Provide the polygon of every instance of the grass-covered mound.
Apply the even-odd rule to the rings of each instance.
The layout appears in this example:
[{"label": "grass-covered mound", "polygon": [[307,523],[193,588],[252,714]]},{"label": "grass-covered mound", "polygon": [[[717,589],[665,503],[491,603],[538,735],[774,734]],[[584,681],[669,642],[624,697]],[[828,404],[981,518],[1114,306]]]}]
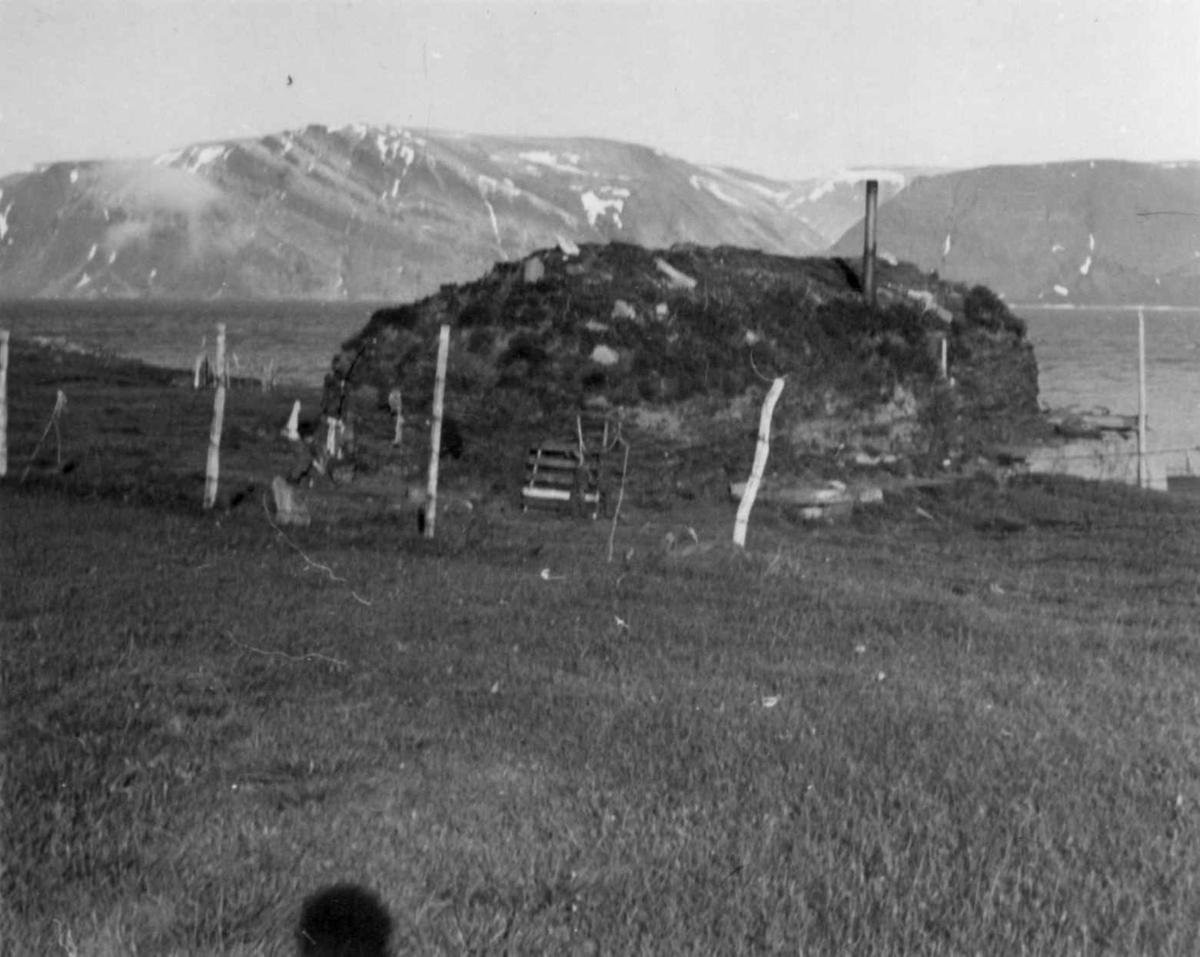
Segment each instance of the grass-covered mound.
[{"label": "grass-covered mound", "polygon": [[[989,290],[946,284],[907,265],[879,264],[877,303],[863,300],[856,264],[836,259],[796,259],[733,248],[676,247],[662,252],[612,243],[584,246],[576,256],[549,249],[521,261],[500,263],[476,283],[448,287],[418,303],[378,311],[336,358],[326,384],[325,409],[332,414],[352,410],[366,429],[387,432],[387,394],[399,386],[407,403],[427,406],[432,392],[437,327],[447,322],[452,328],[446,404],[460,419],[486,433],[517,422],[549,426],[571,421],[581,407],[611,409],[633,424],[657,423],[667,439],[709,447],[754,428],[761,396],[775,375],[789,381],[776,415],[777,463],[813,456],[849,458],[857,453],[900,455],[915,470],[962,458],[1030,427],[1037,414],[1037,366],[1022,323]],[[941,339],[947,339],[951,383],[940,378]]]}]

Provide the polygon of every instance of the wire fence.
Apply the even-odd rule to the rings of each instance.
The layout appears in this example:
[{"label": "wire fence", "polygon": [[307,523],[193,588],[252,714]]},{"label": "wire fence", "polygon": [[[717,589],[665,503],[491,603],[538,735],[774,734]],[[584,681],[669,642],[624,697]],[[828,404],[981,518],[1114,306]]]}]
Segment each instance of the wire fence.
[{"label": "wire fence", "polygon": [[[124,471],[118,464],[137,459],[137,474],[142,482],[164,481],[173,464],[184,463],[192,476],[200,470],[205,449],[203,438],[213,412],[213,401],[209,381],[199,357],[195,369],[172,378],[191,387],[174,392],[179,398],[167,401],[149,395],[113,405],[106,397],[104,409],[79,406],[83,416],[71,409],[75,453],[72,461],[64,461],[59,427],[66,404],[51,391],[22,417],[38,419],[35,445],[23,441],[16,473],[23,481],[34,462],[53,452],[52,468],[64,472],[75,467],[90,474],[112,459],[111,471]],[[1096,416],[1110,421],[1087,438],[1063,436],[1061,443],[1026,448],[1016,470],[1038,475],[1055,475],[1169,491],[1189,490],[1200,481],[1200,445],[1177,444],[1140,449],[1128,421],[1115,427],[1111,420],[1133,418],[1097,412]],[[231,433],[221,444],[233,466],[231,477],[258,469],[257,459],[250,464],[260,439],[284,434],[298,440],[295,404],[287,390],[269,397],[280,384],[268,375],[242,383],[242,388],[261,393],[254,423],[235,419]],[[444,451],[455,457],[461,452],[461,425],[476,437],[487,436],[492,423],[491,410],[482,408],[478,397],[460,391],[446,393]],[[414,463],[420,456],[412,441],[420,441],[425,415],[409,416],[413,428],[404,457]],[[524,471],[526,446],[517,441],[512,463],[498,457],[495,464],[516,475]],[[124,436],[116,446],[86,438],[93,428]],[[541,418],[530,427],[544,437],[558,425]],[[4,389],[0,387],[0,424],[8,417]],[[421,480],[414,468],[407,468],[402,478],[409,484]],[[0,429],[0,476],[7,444]],[[138,435],[149,440],[147,450],[132,448]],[[574,430],[577,418],[574,413],[560,424]],[[7,361],[0,364],[0,382],[7,377]],[[389,422],[386,438],[391,441],[395,426]],[[1077,416],[1087,428],[1087,412]],[[238,469],[240,459],[248,459],[245,468]]]}]

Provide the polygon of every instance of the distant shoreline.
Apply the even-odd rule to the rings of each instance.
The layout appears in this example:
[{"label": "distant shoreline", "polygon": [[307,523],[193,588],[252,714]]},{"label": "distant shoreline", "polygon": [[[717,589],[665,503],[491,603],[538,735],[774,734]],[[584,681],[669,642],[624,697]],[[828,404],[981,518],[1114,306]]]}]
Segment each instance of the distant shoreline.
[{"label": "distant shoreline", "polygon": [[[298,297],[233,299],[114,297],[110,298],[88,299],[45,297],[6,297],[0,293],[0,310],[23,307],[57,307],[63,305],[85,307],[127,307],[134,305],[141,307],[197,307],[216,310],[249,307],[288,307],[319,308],[329,306],[347,309],[362,308],[371,310],[405,304],[392,299],[319,299]],[[1147,312],[1200,312],[1200,305],[1124,304],[1098,304],[1005,302],[1010,310],[1064,311],[1136,311],[1141,308]]]},{"label": "distant shoreline", "polygon": [[1135,312],[1140,309],[1149,312],[1195,312],[1200,313],[1200,306],[1170,305],[1105,304],[1082,304],[1008,303],[1009,310],[1069,311],[1124,311]]}]

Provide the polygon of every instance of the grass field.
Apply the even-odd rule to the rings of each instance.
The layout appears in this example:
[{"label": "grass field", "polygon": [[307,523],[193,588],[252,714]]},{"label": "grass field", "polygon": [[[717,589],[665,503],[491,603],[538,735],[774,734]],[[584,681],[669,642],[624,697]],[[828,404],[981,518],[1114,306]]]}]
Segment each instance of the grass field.
[{"label": "grass field", "polygon": [[[97,379],[73,384],[66,473],[46,450],[31,481],[18,482],[48,413],[46,384],[30,383],[14,406],[11,476],[0,487],[0,588],[4,759],[1,948],[2,954],[288,954],[299,900],[318,885],[348,878],[374,887],[394,911],[397,952],[420,954],[1193,954],[1200,951],[1200,502],[1070,481],[984,482],[901,492],[837,525],[802,525],[765,506],[755,510],[748,552],[727,548],[734,514],[724,503],[629,504],[615,532],[615,561],[607,561],[610,524],[481,508],[430,543],[383,506],[358,518],[280,532],[254,497],[201,514],[194,466],[170,473],[162,436],[183,434],[187,404],[139,378],[116,390]],[[701,544],[664,551],[664,535],[691,527]],[[263,397],[253,414],[268,419],[289,403]],[[203,467],[203,403],[197,403],[196,464]],[[86,432],[82,421],[117,423],[108,431]]]}]

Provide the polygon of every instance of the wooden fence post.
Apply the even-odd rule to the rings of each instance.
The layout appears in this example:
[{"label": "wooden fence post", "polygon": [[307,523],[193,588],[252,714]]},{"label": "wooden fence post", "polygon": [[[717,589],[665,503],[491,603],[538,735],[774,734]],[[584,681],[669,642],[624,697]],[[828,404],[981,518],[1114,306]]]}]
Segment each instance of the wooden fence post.
[{"label": "wooden fence post", "polygon": [[216,359],[215,363],[216,387],[213,415],[209,438],[203,506],[206,510],[212,508],[215,503],[218,485],[220,440],[223,424],[226,385],[225,368],[225,323],[217,323]]},{"label": "wooden fence post", "polygon": [[301,400],[295,400],[291,411],[290,416],[281,433],[286,438],[290,441],[296,442],[300,441],[300,436],[298,431]]},{"label": "wooden fence post", "polygon": [[9,330],[0,330],[0,477],[4,477],[7,473],[7,421],[8,417],[7,394],[7,373],[9,358]]},{"label": "wooden fence post", "polygon": [[193,365],[193,387],[197,390],[207,385],[209,370],[207,352],[207,338],[203,335],[202,340],[201,349],[195,358]]},{"label": "wooden fence post", "polygon": [[446,370],[448,357],[450,326],[444,323],[440,329],[431,430],[431,444],[424,532],[426,538],[434,538],[437,507],[437,492]]},{"label": "wooden fence post", "polygon": [[769,453],[770,433],[771,423],[775,406],[784,386],[784,378],[776,378],[773,383],[765,399],[761,413],[756,450],[751,474],[744,490],[737,513],[733,538],[734,544],[740,547],[744,547],[749,516],[760,485]]}]

